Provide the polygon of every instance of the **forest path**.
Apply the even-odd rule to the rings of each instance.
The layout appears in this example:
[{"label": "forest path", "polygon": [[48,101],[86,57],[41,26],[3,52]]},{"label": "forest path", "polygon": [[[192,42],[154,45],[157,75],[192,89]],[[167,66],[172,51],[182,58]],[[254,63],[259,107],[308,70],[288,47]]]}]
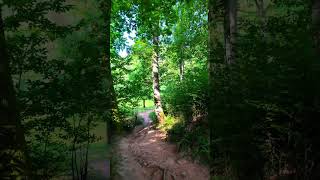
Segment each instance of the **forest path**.
[{"label": "forest path", "polygon": [[137,114],[144,119],[144,125],[137,126],[132,133],[127,136],[122,138],[119,142],[117,152],[120,157],[117,167],[117,174],[115,178],[117,180],[130,180],[134,179],[141,180],[208,180],[210,176],[208,168],[202,165],[193,162],[181,156],[177,151],[176,146],[165,141],[166,136],[165,133],[155,129],[150,120],[149,115],[150,111]]}]

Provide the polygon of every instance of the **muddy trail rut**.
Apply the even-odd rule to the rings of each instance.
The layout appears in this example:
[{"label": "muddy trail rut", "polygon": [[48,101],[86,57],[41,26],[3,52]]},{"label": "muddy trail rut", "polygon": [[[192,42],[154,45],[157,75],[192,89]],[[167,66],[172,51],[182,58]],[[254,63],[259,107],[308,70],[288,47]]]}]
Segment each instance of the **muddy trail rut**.
[{"label": "muddy trail rut", "polygon": [[175,145],[165,141],[166,134],[154,128],[149,117],[150,110],[146,112],[137,114],[144,119],[143,125],[137,126],[132,133],[120,139],[118,144],[117,151],[118,155],[120,158],[116,169],[116,177],[113,179],[120,180],[208,180],[210,176],[209,171],[207,167],[196,163],[188,159],[183,157],[178,153]]}]

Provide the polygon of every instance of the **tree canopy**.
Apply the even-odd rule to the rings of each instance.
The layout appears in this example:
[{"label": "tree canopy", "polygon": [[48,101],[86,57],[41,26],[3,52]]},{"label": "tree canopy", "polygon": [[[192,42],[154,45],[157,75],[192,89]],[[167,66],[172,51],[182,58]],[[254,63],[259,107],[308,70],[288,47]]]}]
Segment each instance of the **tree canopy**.
[{"label": "tree canopy", "polygon": [[[113,163],[118,139],[126,134],[135,133],[137,128],[147,122],[137,115],[142,112],[147,112],[156,130],[166,134],[166,140],[176,145],[179,152],[199,162],[210,169],[211,179],[230,179],[249,180],[286,178],[290,179],[315,180],[320,178],[320,146],[318,141],[320,137],[319,108],[320,87],[317,79],[320,74],[320,35],[320,1],[248,0],[112,0],[2,0],[0,4],[1,11],[0,22],[0,111],[1,129],[0,176],[6,179],[57,179],[64,177],[68,179],[92,179],[89,164],[101,157],[91,157],[100,150],[105,154],[103,158]],[[115,177],[117,166],[111,166],[111,177]]]}]

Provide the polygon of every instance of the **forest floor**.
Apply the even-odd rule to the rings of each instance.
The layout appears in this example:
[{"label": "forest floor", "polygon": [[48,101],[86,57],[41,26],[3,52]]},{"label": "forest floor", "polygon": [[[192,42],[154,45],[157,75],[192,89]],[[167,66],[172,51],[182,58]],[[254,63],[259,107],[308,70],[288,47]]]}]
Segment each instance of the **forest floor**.
[{"label": "forest floor", "polygon": [[132,133],[119,139],[117,150],[118,156],[120,157],[116,166],[116,175],[114,179],[119,180],[133,180],[131,179],[147,180],[208,180],[210,176],[208,168],[205,166],[194,162],[189,158],[184,157],[178,153],[176,145],[168,143],[166,140],[166,133],[156,129],[149,118],[149,113],[152,111],[146,111],[138,114],[143,120],[143,125],[135,127]]}]

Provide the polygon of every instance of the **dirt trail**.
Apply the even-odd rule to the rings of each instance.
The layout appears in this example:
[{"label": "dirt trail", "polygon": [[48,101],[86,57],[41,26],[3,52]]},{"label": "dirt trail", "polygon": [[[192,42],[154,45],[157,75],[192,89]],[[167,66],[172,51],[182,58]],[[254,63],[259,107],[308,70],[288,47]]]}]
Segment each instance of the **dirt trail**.
[{"label": "dirt trail", "polygon": [[200,165],[181,157],[177,152],[176,146],[165,141],[166,134],[157,130],[151,125],[151,121],[148,116],[151,111],[147,111],[139,114],[144,120],[144,125],[136,127],[132,134],[122,138],[119,143],[118,151],[120,158],[117,170],[116,180],[192,180],[208,180],[210,176],[208,168],[204,166]]}]

